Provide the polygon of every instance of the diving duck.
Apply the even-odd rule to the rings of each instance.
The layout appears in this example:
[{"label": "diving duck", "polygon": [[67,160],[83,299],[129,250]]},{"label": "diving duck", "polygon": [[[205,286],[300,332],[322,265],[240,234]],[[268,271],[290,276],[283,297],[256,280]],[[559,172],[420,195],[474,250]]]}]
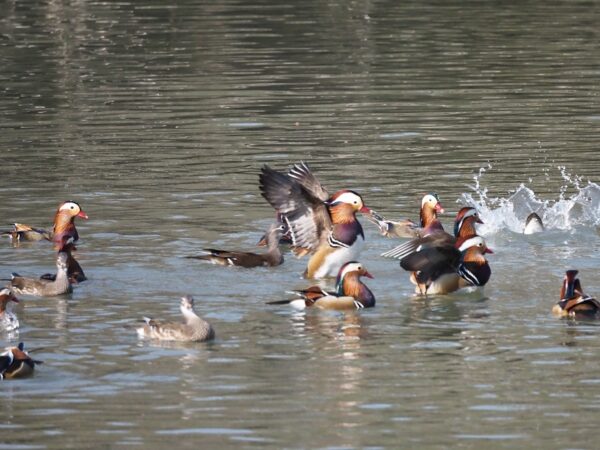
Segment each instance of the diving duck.
[{"label": "diving duck", "polygon": [[6,288],[0,289],[0,331],[4,331],[8,332],[16,330],[20,326],[16,315],[12,312],[7,310],[7,305],[10,301],[18,303],[19,301],[10,289]]},{"label": "diving duck", "polygon": [[144,318],[145,324],[136,330],[140,338],[147,338],[165,341],[194,342],[206,341],[214,339],[215,333],[212,325],[199,317],[194,310],[194,300],[190,295],[186,295],[181,298],[180,309],[184,319],[184,323],[168,322],[160,322],[154,319]]},{"label": "diving duck", "polygon": [[560,296],[560,301],[552,307],[552,312],[556,315],[562,317],[592,317],[597,316],[600,312],[600,302],[594,298],[584,293],[582,289],[580,281],[576,276],[579,272],[576,270],[567,270],[561,287]]},{"label": "diving duck", "polygon": [[12,273],[12,277],[7,286],[18,294],[47,297],[52,296],[56,296],[72,292],[72,286],[68,274],[68,254],[65,252],[58,252],[56,260],[57,273],[54,281],[46,279],[31,278],[23,277],[16,273]]},{"label": "diving duck", "polygon": [[358,193],[348,190],[341,190],[332,195],[327,192],[313,174],[304,162],[293,166],[286,175],[264,165],[259,176],[261,194],[277,211],[289,228],[294,253],[299,257],[307,254],[311,255],[304,274],[305,278],[320,278],[336,276],[342,265],[357,258],[364,243],[364,233],[361,225],[356,218],[356,212],[369,214],[370,210],[365,206],[361,197]]},{"label": "diving duck", "polygon": [[17,347],[7,348],[7,351],[0,355],[0,379],[23,378],[33,375],[35,365],[43,363],[41,361],[32,359],[27,352],[24,351],[24,343],[19,343]]},{"label": "diving duck", "polygon": [[450,242],[442,242],[430,245],[424,245],[401,259],[400,264],[403,269],[412,272],[410,279],[412,283],[416,285],[416,293],[424,295],[433,294],[447,294],[463,288],[470,287],[481,288],[488,282],[491,275],[491,269],[485,257],[487,253],[494,253],[487,246],[484,239],[479,236],[473,236],[462,243],[458,248]]},{"label": "diving duck", "polygon": [[277,266],[283,263],[284,259],[279,247],[281,234],[285,226],[277,223],[270,227],[266,234],[266,238],[268,251],[263,254],[259,254],[248,252],[229,251],[212,249],[203,249],[208,254],[195,256],[189,256],[186,258],[205,260],[217,264],[227,266],[238,266],[248,268],[263,266]]},{"label": "diving duck", "polygon": [[78,203],[70,200],[60,204],[55,214],[52,232],[22,224],[15,223],[13,230],[3,232],[2,234],[9,235],[15,242],[24,241],[51,240],[54,242],[55,249],[59,249],[62,244],[64,238],[72,237],[73,241],[77,241],[79,236],[74,223],[75,217],[79,217],[84,219],[88,219],[87,214],[83,211]]},{"label": "diving duck", "polygon": [[541,218],[537,213],[533,212],[526,218],[525,227],[523,233],[527,235],[532,234],[538,233],[544,231],[544,226]]},{"label": "diving duck", "polygon": [[[78,262],[71,253],[77,249],[73,242],[72,238],[69,238],[66,243],[63,244],[60,251],[67,254],[67,273],[69,280],[71,284],[77,284],[87,280],[87,278],[82,268]],[[53,281],[57,280],[56,279],[56,274],[47,273],[39,277],[42,279]]]},{"label": "diving duck", "polygon": [[388,237],[413,238],[420,237],[424,237],[432,233],[443,231],[443,227],[438,218],[438,214],[442,214],[445,212],[436,193],[431,193],[423,196],[421,203],[419,225],[408,219],[397,221],[388,220],[373,211],[366,217],[372,222],[379,226],[382,235]]},{"label": "diving duck", "polygon": [[336,293],[330,293],[318,286],[312,286],[306,289],[292,292],[301,298],[267,302],[267,304],[288,304],[297,309],[313,308],[339,310],[353,310],[367,308],[375,306],[375,297],[368,287],[360,280],[361,277],[374,278],[361,263],[355,261],[351,261],[344,264],[339,271],[336,281]]}]

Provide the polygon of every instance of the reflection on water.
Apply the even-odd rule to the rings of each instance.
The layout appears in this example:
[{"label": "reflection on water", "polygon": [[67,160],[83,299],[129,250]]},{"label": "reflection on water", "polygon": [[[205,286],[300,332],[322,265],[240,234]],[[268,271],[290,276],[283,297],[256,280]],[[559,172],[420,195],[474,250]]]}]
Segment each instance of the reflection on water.
[{"label": "reflection on water", "polygon": [[[0,346],[24,341],[35,357],[45,361],[32,379],[1,383],[2,448],[199,448],[269,447],[346,448],[449,447],[594,448],[593,412],[598,409],[597,387],[598,323],[556,319],[549,314],[566,268],[578,268],[587,292],[598,295],[598,143],[597,11],[585,1],[548,5],[393,2],[304,2],[302,9],[290,3],[222,1],[50,2],[7,2],[0,23],[2,176],[0,203],[5,230],[13,221],[48,227],[57,204],[66,199],[79,200],[91,219],[77,225],[81,236],[77,257],[89,278],[69,296],[52,299],[26,298],[15,310],[22,325],[17,335],[0,335]],[[369,223],[364,223],[367,243],[361,259],[375,276],[370,282],[378,307],[351,315],[265,306],[306,283],[299,277],[307,262],[288,256],[281,268],[240,270],[200,264],[183,258],[207,245],[251,250],[272,219],[272,210],[258,193],[258,173],[264,162],[280,168],[302,160],[307,161],[326,187],[357,189],[368,205],[392,218],[416,217],[423,192],[438,191],[448,212],[441,220],[448,226],[461,203],[477,204],[486,223],[481,230],[495,253],[490,259],[493,274],[483,297],[415,297],[407,274],[380,254],[398,243],[381,237]],[[198,312],[214,324],[218,337],[213,344],[167,345],[138,341],[134,328],[142,316],[163,316],[184,293],[196,296]],[[7,240],[0,245],[1,279],[16,271],[34,275],[48,272],[53,257],[49,242],[12,246]],[[548,232],[524,237],[523,220],[532,209],[542,211]]]}]

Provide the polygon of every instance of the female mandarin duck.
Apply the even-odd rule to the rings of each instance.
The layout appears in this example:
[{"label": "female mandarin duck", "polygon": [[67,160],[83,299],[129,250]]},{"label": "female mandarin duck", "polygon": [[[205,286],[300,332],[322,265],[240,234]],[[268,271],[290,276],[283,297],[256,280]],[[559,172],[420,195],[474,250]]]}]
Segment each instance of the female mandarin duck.
[{"label": "female mandarin duck", "polygon": [[560,301],[552,307],[552,312],[556,315],[562,317],[590,317],[597,316],[600,312],[600,302],[583,292],[580,281],[576,276],[578,274],[578,270],[567,270],[560,292]]},{"label": "female mandarin duck", "polygon": [[136,330],[140,338],[147,338],[165,341],[194,342],[206,341],[214,339],[215,335],[213,327],[207,322],[198,316],[194,310],[194,301],[191,296],[187,295],[181,298],[180,309],[184,319],[184,323],[166,322],[160,322],[156,320],[148,318],[144,318],[145,324]]},{"label": "female mandarin duck", "polygon": [[488,248],[483,238],[478,235],[465,240],[457,249],[453,244],[447,242],[429,246],[425,245],[413,252],[403,257],[400,262],[401,268],[412,272],[410,279],[412,283],[416,285],[416,292],[423,295],[434,294],[447,294],[466,287],[482,287],[488,282],[491,275],[491,269],[484,255],[493,251]]},{"label": "female mandarin duck", "polygon": [[425,195],[422,199],[420,213],[420,220],[419,225],[408,219],[401,221],[391,221],[386,219],[373,211],[368,217],[373,223],[379,226],[382,235],[388,237],[412,238],[425,236],[438,231],[443,231],[443,227],[438,218],[438,214],[443,214],[444,210],[436,193],[431,193]]},{"label": "female mandarin duck", "polygon": [[266,234],[266,238],[268,251],[263,254],[259,254],[247,252],[241,252],[210,249],[204,249],[207,255],[189,256],[187,258],[206,260],[216,264],[227,266],[238,266],[248,268],[263,266],[277,266],[283,263],[284,259],[279,247],[281,234],[284,229],[284,225],[276,223],[272,225]]},{"label": "female mandarin duck", "polygon": [[23,277],[14,272],[10,281],[8,287],[18,294],[47,297],[50,296],[56,296],[72,292],[72,286],[68,274],[68,254],[62,251],[57,254],[56,264],[57,266],[57,273],[54,281],[47,279]]},{"label": "female mandarin duck", "polygon": [[15,314],[7,310],[7,304],[11,301],[17,303],[20,302],[15,296],[11,290],[7,288],[0,289],[0,331],[4,331],[8,332],[16,330],[19,326],[18,320]]},{"label": "female mandarin duck", "polygon": [[42,362],[31,358],[28,353],[24,351],[24,343],[19,343],[17,347],[7,348],[6,352],[0,355],[0,379],[22,378],[33,375],[35,364],[41,364]]},{"label": "female mandarin duck", "polygon": [[74,222],[75,217],[80,217],[84,219],[88,219],[87,214],[83,211],[78,203],[73,201],[64,201],[58,208],[55,214],[53,228],[51,232],[41,229],[28,226],[23,224],[15,223],[13,230],[1,233],[9,236],[16,242],[22,241],[53,240],[56,249],[60,248],[64,238],[73,238],[73,241],[77,241],[79,237]]},{"label": "female mandarin duck", "polygon": [[375,306],[375,298],[373,294],[369,289],[360,279],[361,277],[374,278],[363,265],[355,261],[351,261],[343,265],[339,272],[336,282],[336,293],[329,293],[318,286],[312,286],[307,289],[293,292],[301,298],[297,299],[291,299],[269,302],[267,304],[289,304],[295,308],[300,309],[315,307],[321,309],[346,310],[353,310],[372,307]]},{"label": "female mandarin duck", "polygon": [[[87,280],[87,278],[82,268],[78,262],[71,253],[77,249],[72,240],[73,239],[68,239],[66,243],[61,247],[60,251],[67,254],[67,275],[71,284],[77,284]],[[56,274],[46,273],[39,278],[52,281],[56,281]]]},{"label": "female mandarin duck", "polygon": [[362,227],[355,217],[356,212],[370,213],[359,194],[348,190],[341,190],[330,196],[313,174],[305,163],[295,164],[287,174],[275,171],[266,165],[262,168],[260,176],[260,188],[262,195],[281,215],[289,230],[294,251],[299,256],[311,254],[304,276],[308,278],[322,278],[336,275],[343,264],[357,258],[364,242],[364,235]]}]

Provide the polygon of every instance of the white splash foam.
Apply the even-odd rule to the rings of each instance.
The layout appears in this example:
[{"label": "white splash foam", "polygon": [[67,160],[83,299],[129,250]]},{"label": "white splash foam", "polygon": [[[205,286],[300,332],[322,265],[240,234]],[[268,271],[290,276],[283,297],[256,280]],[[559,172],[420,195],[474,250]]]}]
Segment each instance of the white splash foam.
[{"label": "white splash foam", "polygon": [[[484,237],[507,229],[516,233],[523,233],[526,218],[530,213],[535,212],[541,217],[546,229],[570,230],[577,226],[591,227],[600,225],[600,186],[590,181],[584,182],[581,177],[569,174],[564,167],[558,167],[563,181],[556,200],[539,200],[532,189],[521,183],[508,198],[488,198],[488,189],[482,185],[481,181],[486,171],[493,166],[482,167],[474,178],[475,183],[471,188],[473,193],[463,193],[458,202],[467,205],[473,206],[477,208],[484,223],[477,228]],[[567,191],[575,191],[570,196]]]}]

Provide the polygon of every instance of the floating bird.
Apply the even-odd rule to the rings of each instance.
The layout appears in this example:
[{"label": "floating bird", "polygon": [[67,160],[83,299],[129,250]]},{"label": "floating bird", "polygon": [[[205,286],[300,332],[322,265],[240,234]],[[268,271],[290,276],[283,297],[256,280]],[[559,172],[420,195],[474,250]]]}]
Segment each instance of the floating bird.
[{"label": "floating bird", "polygon": [[493,251],[488,248],[483,238],[478,235],[465,240],[457,249],[451,242],[444,242],[428,246],[426,245],[403,257],[400,262],[402,268],[411,272],[411,282],[416,285],[416,292],[423,295],[434,294],[447,294],[466,287],[482,287],[488,282],[491,275],[491,269],[484,255]]},{"label": "floating bird", "polygon": [[75,217],[80,217],[84,219],[88,219],[87,214],[83,211],[78,203],[73,201],[64,201],[58,208],[55,214],[52,231],[32,227],[28,225],[17,223],[14,224],[13,230],[3,232],[0,234],[9,235],[14,242],[26,241],[49,240],[54,241],[55,249],[59,249],[63,242],[63,239],[71,237],[74,242],[78,240],[79,236],[74,223]]},{"label": "floating bird", "polygon": [[213,340],[215,336],[214,328],[207,322],[198,316],[194,310],[194,300],[190,295],[186,295],[181,298],[180,309],[184,319],[184,323],[166,322],[160,322],[154,319],[144,318],[145,324],[136,330],[140,338],[147,338],[165,341],[194,342]]},{"label": "floating bird", "polygon": [[600,312],[600,302],[594,298],[584,293],[582,289],[580,281],[576,276],[579,272],[576,270],[567,270],[560,292],[560,301],[552,307],[553,314],[563,317],[592,317],[597,316]]},{"label": "floating bird", "polygon": [[420,213],[420,220],[418,225],[409,219],[397,221],[392,221],[387,219],[373,211],[367,217],[369,220],[379,226],[381,234],[386,237],[412,238],[423,237],[429,234],[444,229],[438,218],[438,213],[445,213],[436,193],[433,193],[425,195],[422,199]]},{"label": "floating bird", "polygon": [[19,294],[45,297],[56,296],[72,292],[72,286],[69,280],[67,260],[69,255],[65,252],[58,252],[56,260],[57,273],[54,281],[46,279],[30,278],[24,277],[14,272],[10,281],[7,286],[15,292]]},{"label": "floating bird", "polygon": [[297,256],[311,254],[304,276],[308,278],[322,278],[336,275],[342,265],[357,258],[364,243],[364,233],[361,225],[356,219],[356,212],[369,214],[370,210],[364,205],[361,195],[349,190],[341,190],[330,196],[304,162],[293,166],[287,174],[276,171],[265,165],[261,170],[260,179],[260,189],[263,196],[277,211],[289,228],[293,250]]},{"label": "floating bird", "polygon": [[[69,280],[72,284],[77,284],[87,280],[84,272],[77,260],[76,260],[72,254],[72,252],[78,250],[70,238],[67,243],[63,244],[63,245],[60,251],[67,254],[67,273]],[[56,281],[56,274],[46,273],[39,278],[52,281]]]},{"label": "floating bird", "polygon": [[306,289],[292,292],[300,298],[283,300],[268,302],[268,304],[288,304],[297,309],[302,309],[314,307],[321,309],[346,310],[353,310],[367,308],[375,306],[375,297],[368,287],[360,280],[361,277],[374,278],[360,262],[351,261],[343,265],[339,272],[336,282],[336,293],[330,293],[318,286],[312,286]]},{"label": "floating bird", "polygon": [[283,263],[284,259],[279,247],[280,240],[280,236],[285,227],[283,224],[273,224],[266,234],[266,238],[268,250],[265,254],[260,254],[245,252],[230,251],[211,249],[203,249],[208,254],[195,256],[188,256],[187,258],[199,259],[226,266],[238,266],[248,268],[263,266],[277,266]]},{"label": "floating bird", "polygon": [[6,288],[0,289],[0,331],[10,332],[15,330],[19,327],[19,323],[16,315],[12,312],[7,310],[7,305],[10,301],[18,303],[19,301],[10,289]]},{"label": "floating bird", "polygon": [[537,233],[544,231],[544,226],[541,218],[537,213],[533,212],[526,219],[525,227],[523,233],[527,235]]},{"label": "floating bird", "polygon": [[0,355],[0,379],[23,378],[33,375],[35,365],[43,363],[42,361],[32,359],[27,352],[24,351],[24,343],[19,343],[17,347],[7,348],[7,351]]}]

